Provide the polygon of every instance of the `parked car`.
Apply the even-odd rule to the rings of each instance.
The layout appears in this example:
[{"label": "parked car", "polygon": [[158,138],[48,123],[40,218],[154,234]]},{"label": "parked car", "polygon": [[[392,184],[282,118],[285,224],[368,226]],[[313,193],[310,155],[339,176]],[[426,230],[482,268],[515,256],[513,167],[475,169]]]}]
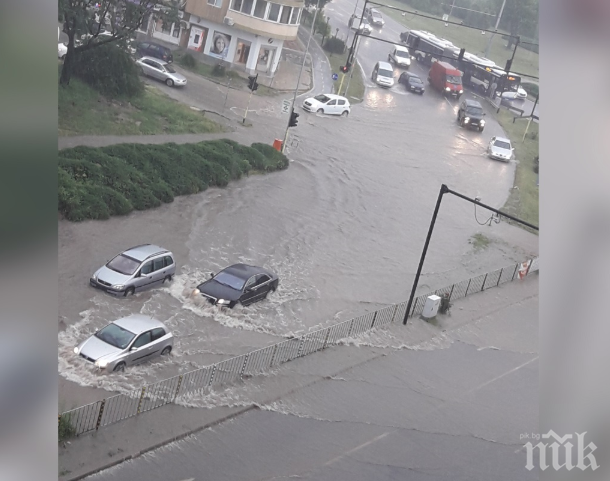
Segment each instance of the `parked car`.
[{"label": "parked car", "polygon": [[446,62],[441,61],[433,62],[428,75],[428,81],[432,86],[445,95],[452,95],[459,99],[459,97],[463,94],[462,77],[462,73],[452,65]]},{"label": "parked car", "polygon": [[123,371],[125,367],[147,361],[160,355],[168,355],[173,349],[173,335],[163,323],[148,316],[140,314],[136,314],[112,322],[75,347],[73,352],[93,364],[101,370],[108,372]]},{"label": "parked car", "polygon": [[102,267],[96,271],[90,279],[90,285],[113,295],[127,296],[172,280],[175,273],[176,267],[173,254],[164,248],[150,244],[145,244],[130,248],[115,257]]},{"label": "parked car", "polygon": [[521,100],[526,99],[528,95],[526,91],[520,86],[519,86],[517,90],[518,91],[507,91],[502,93],[501,96],[503,99],[512,100],[517,100],[515,99]]},{"label": "parked car", "polygon": [[306,111],[332,115],[340,115],[347,116],[350,112],[351,107],[347,98],[333,94],[322,94],[306,99],[303,103],[302,107]]},{"label": "parked car", "polygon": [[490,158],[507,162],[511,160],[514,150],[509,139],[501,137],[497,137],[493,136],[490,140],[487,151]]},{"label": "parked car", "polygon": [[265,298],[277,289],[279,282],[277,275],[263,268],[244,264],[236,264],[226,268],[215,275],[211,273],[211,278],[196,287],[195,293],[204,296],[210,304],[232,308],[239,303],[246,306]]},{"label": "parked car", "polygon": [[151,57],[142,57],[136,60],[136,64],[140,67],[142,74],[155,78],[164,82],[170,87],[177,86],[185,86],[187,83],[187,79],[179,73],[168,63]]},{"label": "parked car", "polygon": [[388,61],[398,67],[406,68],[408,69],[410,67],[412,59],[408,49],[403,46],[394,46],[394,47],[388,56]]},{"label": "parked car", "polygon": [[423,95],[425,91],[425,86],[423,81],[416,74],[409,72],[403,72],[398,79],[398,83],[403,84],[408,91],[415,92],[421,95]]},{"label": "parked car", "polygon": [[374,82],[383,87],[389,88],[394,85],[394,72],[392,66],[388,62],[378,61],[375,66],[372,73],[371,78]]},{"label": "parked car", "polygon": [[465,99],[460,104],[457,116],[457,121],[462,127],[475,128],[481,132],[484,130],[485,122],[483,118],[486,114],[484,113],[482,105],[478,101]]},{"label": "parked car", "polygon": [[365,14],[370,23],[380,28],[384,26],[385,22],[379,10],[372,8],[367,7],[365,10]]},{"label": "parked car", "polygon": [[63,43],[58,43],[58,58],[63,60],[65,57],[67,53],[67,45]]},{"label": "parked car", "polygon": [[356,31],[364,35],[370,35],[372,32],[372,28],[366,19],[362,19],[362,23],[357,15],[352,15],[348,23],[348,27],[352,30]]},{"label": "parked car", "polygon": [[142,42],[136,45],[136,55],[139,57],[144,57],[144,56],[157,58],[169,63],[173,62],[173,55],[170,49],[166,47],[156,43],[150,42]]}]

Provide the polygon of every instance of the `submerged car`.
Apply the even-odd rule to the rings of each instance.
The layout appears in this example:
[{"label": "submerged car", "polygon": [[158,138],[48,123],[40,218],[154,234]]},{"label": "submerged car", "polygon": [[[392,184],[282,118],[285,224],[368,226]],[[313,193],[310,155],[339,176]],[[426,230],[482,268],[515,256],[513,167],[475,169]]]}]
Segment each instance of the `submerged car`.
[{"label": "submerged car", "polygon": [[323,94],[307,99],[303,102],[303,109],[310,112],[333,115],[341,115],[346,116],[350,113],[351,107],[347,98],[333,94]]},{"label": "submerged car", "polygon": [[123,371],[125,367],[147,361],[157,356],[170,354],[173,347],[173,335],[163,323],[146,315],[136,314],[112,322],[89,338],[74,348],[74,352],[82,358],[94,364],[98,368],[107,372],[118,371]]},{"label": "submerged car", "polygon": [[425,86],[423,82],[419,76],[410,72],[403,72],[398,79],[398,83],[403,84],[408,91],[414,92],[423,95],[425,91]]},{"label": "submerged car", "polygon": [[277,275],[261,267],[244,264],[236,264],[226,268],[215,275],[211,274],[210,279],[197,286],[195,293],[203,296],[210,304],[232,308],[239,303],[246,306],[265,298],[277,289],[279,282]]},{"label": "submerged car", "polygon": [[501,137],[492,137],[489,143],[487,151],[490,158],[507,162],[511,159],[513,154],[514,148],[513,149],[509,139]]},{"label": "submerged car", "polygon": [[173,254],[166,249],[152,244],[145,244],[130,248],[115,257],[102,267],[96,271],[90,279],[90,285],[113,295],[127,296],[172,280],[175,273],[176,267]]},{"label": "submerged car", "polygon": [[145,56],[136,60],[136,64],[140,67],[141,72],[145,75],[155,78],[162,81],[170,87],[177,86],[185,86],[187,83],[187,79],[175,70],[171,65],[164,61],[154,58]]}]

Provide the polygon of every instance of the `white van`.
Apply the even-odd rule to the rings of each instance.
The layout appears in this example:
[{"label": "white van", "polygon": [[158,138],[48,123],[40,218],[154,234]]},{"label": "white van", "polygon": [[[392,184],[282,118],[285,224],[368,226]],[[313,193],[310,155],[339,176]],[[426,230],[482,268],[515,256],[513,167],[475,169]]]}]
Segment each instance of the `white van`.
[{"label": "white van", "polygon": [[371,78],[374,82],[383,87],[389,88],[394,85],[394,72],[392,66],[388,62],[380,61],[375,65]]},{"label": "white van", "polygon": [[403,46],[395,46],[393,50],[389,53],[388,58],[388,62],[392,63],[398,67],[409,68],[411,64],[411,56],[408,49]]}]

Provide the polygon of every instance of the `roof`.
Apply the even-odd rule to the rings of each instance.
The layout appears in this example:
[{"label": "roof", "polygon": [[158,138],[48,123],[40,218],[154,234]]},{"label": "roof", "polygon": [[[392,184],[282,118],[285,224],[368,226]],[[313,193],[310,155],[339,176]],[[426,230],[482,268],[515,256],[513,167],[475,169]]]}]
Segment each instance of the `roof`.
[{"label": "roof", "polygon": [[477,106],[482,108],[482,106],[478,101],[470,99],[465,99],[464,102],[467,106]]},{"label": "roof", "polygon": [[169,252],[165,249],[156,245],[150,244],[144,244],[137,246],[133,247],[125,251],[124,254],[130,257],[139,261],[143,261],[151,256],[162,253]]},{"label": "roof", "polygon": [[496,140],[506,142],[510,144],[510,140],[506,138],[502,137],[498,137],[498,136],[494,139]]},{"label": "roof", "polygon": [[331,99],[339,99],[348,100],[344,97],[336,94],[322,94]]},{"label": "roof", "polygon": [[395,45],[395,49],[398,51],[409,52],[408,48],[407,48],[404,46],[399,45]]},{"label": "roof", "polygon": [[390,63],[389,63],[385,61],[379,61],[378,63],[380,68],[388,69],[389,70],[393,70],[393,68]]},{"label": "roof", "polygon": [[146,60],[150,60],[158,63],[162,65],[169,65],[167,62],[158,58],[147,56],[143,56],[138,59],[139,61]]},{"label": "roof", "polygon": [[155,328],[165,328],[164,324],[152,317],[140,314],[133,314],[133,315],[113,321],[113,323],[137,335],[145,331]]},{"label": "roof", "polygon": [[247,280],[253,275],[259,274],[267,271],[260,267],[243,264],[235,264],[224,269],[224,271],[229,272],[234,275],[242,279]]}]

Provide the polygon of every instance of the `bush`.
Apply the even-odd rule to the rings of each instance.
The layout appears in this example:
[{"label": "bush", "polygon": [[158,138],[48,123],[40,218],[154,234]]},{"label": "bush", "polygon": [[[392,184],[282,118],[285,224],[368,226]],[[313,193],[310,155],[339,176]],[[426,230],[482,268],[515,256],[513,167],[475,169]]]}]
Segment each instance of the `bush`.
[{"label": "bush", "polygon": [[190,53],[186,53],[185,55],[180,58],[180,63],[184,66],[188,68],[195,68],[196,64],[196,60],[195,59]]},{"label": "bush", "polygon": [[339,54],[344,54],[346,46],[344,41],[338,38],[334,37],[329,37],[324,44],[324,49],[332,53]]},{"label": "bush", "polygon": [[58,211],[71,221],[81,221],[87,219],[106,219],[113,215],[124,215],[134,210],[143,210],[159,206],[163,203],[172,202],[175,196],[196,193],[204,190],[210,185],[224,187],[233,179],[237,179],[254,169],[266,172],[287,168],[289,159],[269,145],[257,144],[247,147],[231,140],[224,139],[190,144],[178,145],[174,143],[151,145],[123,144],[100,148],[78,147],[60,151],[58,166]]},{"label": "bush", "polygon": [[73,74],[103,94],[109,97],[131,97],[139,95],[144,91],[144,87],[139,78],[137,66],[126,51],[119,45],[108,43],[76,54]]},{"label": "bush", "polygon": [[59,418],[58,431],[58,440],[61,441],[72,437],[75,435],[76,431],[75,427],[71,424],[70,414],[64,414]]},{"label": "bush", "polygon": [[220,64],[216,64],[212,70],[212,75],[218,77],[224,77],[226,74],[226,68],[223,64],[219,63]]}]

